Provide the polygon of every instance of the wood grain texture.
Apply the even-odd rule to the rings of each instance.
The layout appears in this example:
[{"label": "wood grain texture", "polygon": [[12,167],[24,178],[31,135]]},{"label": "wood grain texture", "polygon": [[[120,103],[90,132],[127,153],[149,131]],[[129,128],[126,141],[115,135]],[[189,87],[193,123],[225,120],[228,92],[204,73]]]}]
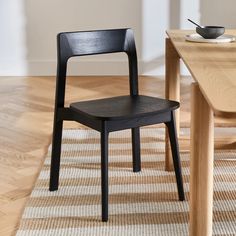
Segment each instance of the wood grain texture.
[{"label": "wood grain texture", "polygon": [[[55,77],[0,77],[0,124],[1,128],[0,137],[0,220],[0,235],[8,236],[14,235],[27,199],[30,194],[40,170],[51,139],[55,89]],[[127,77],[99,77],[70,77],[67,79],[66,96],[66,104],[79,100],[84,100],[114,96],[124,95],[129,93],[129,82]],[[164,98],[165,83],[163,78],[149,77],[140,77],[139,81],[140,89],[140,94],[150,95]],[[181,78],[181,114],[180,116],[181,126],[188,127],[190,118],[190,106],[189,102],[190,98],[189,87],[191,82],[191,78]],[[222,136],[217,144],[221,149],[226,142],[228,148],[236,147],[236,134],[229,137]],[[182,136],[180,140],[180,150],[189,150],[189,136]],[[73,128],[78,127],[78,123],[72,122],[64,122],[64,128]],[[218,120],[217,125],[225,126],[224,120]],[[228,126],[235,126],[236,121],[232,121]]]},{"label": "wood grain texture", "polygon": [[[176,30],[167,32],[177,52],[189,70],[194,79],[198,82],[199,86],[207,101],[213,109],[215,115],[223,117],[236,117],[236,82],[235,78],[236,74],[236,42],[230,43],[220,44],[198,43],[189,42],[185,41],[184,36],[187,34],[194,33],[191,31]],[[229,30],[225,33],[236,36],[236,30]]]},{"label": "wood grain texture", "polygon": [[90,101],[76,102],[71,104],[70,107],[74,110],[82,115],[85,114],[90,117],[94,119],[101,120],[106,120],[110,121],[115,120],[122,120],[131,118],[139,118],[146,117],[149,115],[157,115],[161,113],[168,112],[175,109],[179,107],[179,103],[175,101],[170,101],[163,99],[143,95],[135,96],[131,96],[118,96],[110,98],[102,99],[98,99]]},{"label": "wood grain texture", "polygon": [[[0,123],[1,127],[0,138],[0,201],[0,234],[5,236],[14,235],[27,199],[30,194],[40,170],[51,139],[54,104],[55,88],[55,77],[1,77],[0,82],[0,96],[1,100],[0,109]],[[108,97],[129,94],[129,79],[126,77],[69,77],[67,80],[66,95],[66,106],[74,101]],[[140,93],[162,97],[164,96],[163,90],[164,86],[163,79],[142,77],[140,80]],[[64,128],[72,128],[79,127],[79,124],[72,122],[65,122]]]},{"label": "wood grain texture", "polygon": [[214,149],[214,118],[212,110],[203,96],[197,84],[196,83],[192,85],[191,95],[192,93],[191,102],[191,142],[190,147],[191,151],[190,156],[190,236],[212,236],[213,208],[213,171]]},{"label": "wood grain texture", "polygon": [[[180,101],[180,60],[179,56],[170,40],[171,39],[166,38],[166,44],[165,63],[166,67],[165,82],[166,80],[165,87],[165,95],[166,99],[174,100],[176,101]],[[173,164],[168,133],[168,132],[166,128],[166,132],[165,163],[165,170],[170,171],[174,170]],[[175,111],[176,125],[177,134],[179,137],[179,129],[180,127],[179,122],[179,118],[180,114],[179,109]]]}]

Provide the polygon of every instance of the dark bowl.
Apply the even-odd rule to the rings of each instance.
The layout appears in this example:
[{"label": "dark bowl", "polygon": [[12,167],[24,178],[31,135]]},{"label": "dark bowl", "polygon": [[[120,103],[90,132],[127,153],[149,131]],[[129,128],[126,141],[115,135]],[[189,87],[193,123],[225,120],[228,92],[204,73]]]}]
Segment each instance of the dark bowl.
[{"label": "dark bowl", "polygon": [[221,26],[207,26],[200,28],[201,27],[196,27],[196,32],[204,38],[207,39],[215,39],[220,36],[224,34],[225,30],[225,28]]}]

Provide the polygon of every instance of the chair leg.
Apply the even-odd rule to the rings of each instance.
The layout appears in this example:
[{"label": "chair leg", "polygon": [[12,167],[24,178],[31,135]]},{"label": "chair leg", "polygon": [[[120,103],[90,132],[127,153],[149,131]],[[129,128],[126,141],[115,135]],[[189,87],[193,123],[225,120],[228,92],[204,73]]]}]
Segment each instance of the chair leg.
[{"label": "chair leg", "polygon": [[176,178],[177,183],[179,200],[181,201],[185,200],[183,185],[182,175],[181,170],[181,166],[179,152],[178,140],[177,139],[176,130],[175,119],[173,111],[171,113],[171,121],[167,123],[166,124],[166,125],[168,129],[171,147],[174,167]]},{"label": "chair leg", "polygon": [[141,171],[141,167],[140,152],[140,128],[138,127],[136,128],[132,128],[132,149],[133,165],[133,172],[137,172]]},{"label": "chair leg", "polygon": [[54,125],[52,141],[51,163],[50,176],[50,180],[49,189],[50,191],[54,191],[58,189],[59,177],[60,160],[61,152],[61,141],[62,137],[63,121],[55,122],[54,120]]},{"label": "chair leg", "polygon": [[102,128],[101,135],[101,179],[102,197],[102,220],[103,222],[107,222],[108,220],[108,134],[109,134],[106,128],[106,123],[104,123]]}]

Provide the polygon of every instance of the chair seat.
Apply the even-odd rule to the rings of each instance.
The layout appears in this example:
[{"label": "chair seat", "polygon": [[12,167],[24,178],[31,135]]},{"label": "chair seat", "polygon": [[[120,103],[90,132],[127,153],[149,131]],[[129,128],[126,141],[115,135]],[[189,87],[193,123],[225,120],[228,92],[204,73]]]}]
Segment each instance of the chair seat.
[{"label": "chair seat", "polygon": [[131,96],[121,96],[109,98],[78,102],[70,104],[70,108],[80,114],[85,115],[93,119],[104,120],[119,120],[131,118],[135,118],[144,117],[149,115],[153,115],[157,113],[162,113],[177,109],[179,107],[179,103],[175,101],[140,95],[135,96]]}]

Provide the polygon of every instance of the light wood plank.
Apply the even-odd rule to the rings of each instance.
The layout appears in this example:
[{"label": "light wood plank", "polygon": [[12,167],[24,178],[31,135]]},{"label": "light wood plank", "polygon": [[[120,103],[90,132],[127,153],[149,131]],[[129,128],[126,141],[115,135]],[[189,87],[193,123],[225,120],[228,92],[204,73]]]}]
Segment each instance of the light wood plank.
[{"label": "light wood plank", "polygon": [[[214,114],[221,117],[236,117],[236,82],[235,78],[236,74],[236,42],[230,43],[220,44],[198,43],[189,42],[185,41],[184,37],[186,34],[193,33],[193,31],[176,30],[167,32],[171,40],[179,55],[184,62],[193,77],[198,83],[204,96],[214,111]],[[229,30],[225,33],[236,36],[236,30]]]},{"label": "light wood plank", "polygon": [[[166,60],[165,59],[166,63],[165,62],[166,67],[166,71],[165,80],[166,80],[165,87],[165,95],[166,99],[174,100],[176,101],[180,101],[180,59],[178,54],[173,46],[173,45],[169,38],[167,38],[166,41],[166,54],[165,52]],[[172,155],[170,147],[169,135],[168,134],[168,130],[166,127],[165,136],[166,140],[165,153],[165,170],[170,171],[174,170]],[[178,137],[179,135],[179,131],[180,127],[179,123],[179,109],[175,111],[175,114],[177,135]]]},{"label": "light wood plank", "polygon": [[213,194],[213,171],[214,149],[214,118],[212,110],[203,96],[197,84],[192,84],[192,100],[191,105],[192,109],[191,114],[191,141],[190,148],[191,146],[190,163],[190,236],[212,236]]}]

